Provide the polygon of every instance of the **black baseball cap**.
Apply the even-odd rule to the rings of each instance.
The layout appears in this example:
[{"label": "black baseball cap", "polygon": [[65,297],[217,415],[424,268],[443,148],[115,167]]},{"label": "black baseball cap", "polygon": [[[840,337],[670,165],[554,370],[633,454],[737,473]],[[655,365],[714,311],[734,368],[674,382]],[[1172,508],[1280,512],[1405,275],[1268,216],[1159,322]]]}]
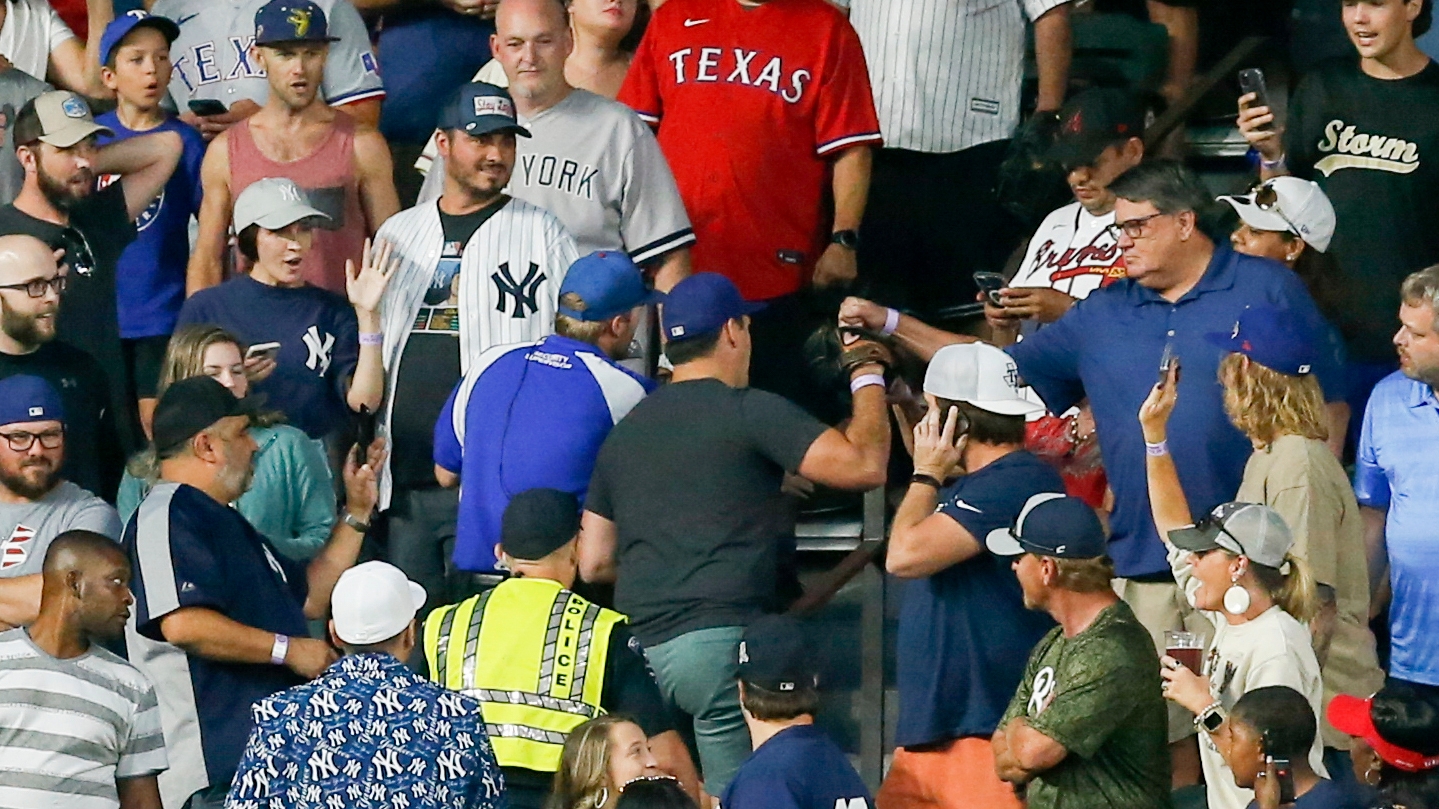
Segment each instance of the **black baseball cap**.
[{"label": "black baseball cap", "polygon": [[807,635],[801,622],[789,615],[764,615],[745,628],[739,648],[739,679],[746,683],[773,692],[792,692],[801,686],[818,687],[818,667],[807,641]]},{"label": "black baseball cap", "polygon": [[1070,100],[1059,112],[1059,129],[1054,143],[1049,149],[1049,157],[1067,169],[1091,165],[1108,146],[1135,137],[1142,137],[1145,124],[1145,111],[1136,94],[1116,88],[1092,88],[1082,92]]},{"label": "black baseball cap", "polygon": [[521,137],[531,137],[530,131],[519,123],[515,105],[509,91],[505,88],[484,82],[476,81],[460,86],[442,108],[437,121],[438,128],[444,130],[461,130],[476,137],[491,132],[510,131]]},{"label": "black baseball cap", "polygon": [[205,375],[180,380],[170,385],[158,402],[153,415],[153,438],[157,457],[164,458],[198,434],[224,418],[235,416],[254,416],[263,400],[263,396],[255,395],[238,398],[216,380]]},{"label": "black baseball cap", "polygon": [[580,503],[574,494],[553,489],[538,488],[524,491],[512,497],[503,514],[500,543],[507,554],[518,559],[533,561],[542,559],[574,539],[580,528]]}]

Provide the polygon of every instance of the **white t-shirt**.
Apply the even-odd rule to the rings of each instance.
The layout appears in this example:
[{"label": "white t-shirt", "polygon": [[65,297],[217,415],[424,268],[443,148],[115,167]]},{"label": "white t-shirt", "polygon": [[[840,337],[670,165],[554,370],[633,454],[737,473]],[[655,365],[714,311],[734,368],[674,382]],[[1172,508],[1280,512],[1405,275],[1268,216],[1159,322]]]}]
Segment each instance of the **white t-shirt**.
[{"label": "white t-shirt", "polygon": [[46,0],[5,0],[6,17],[0,29],[0,55],[4,55],[16,68],[42,81],[47,75],[50,55],[59,45],[76,37]]},{"label": "white t-shirt", "polygon": [[1051,287],[1077,299],[1083,299],[1095,290],[1125,276],[1124,259],[1116,239],[1105,231],[1116,220],[1113,212],[1099,216],[1092,215],[1077,201],[1051,212],[1036,230],[1028,245],[1024,259],[1009,286],[1013,288]]}]

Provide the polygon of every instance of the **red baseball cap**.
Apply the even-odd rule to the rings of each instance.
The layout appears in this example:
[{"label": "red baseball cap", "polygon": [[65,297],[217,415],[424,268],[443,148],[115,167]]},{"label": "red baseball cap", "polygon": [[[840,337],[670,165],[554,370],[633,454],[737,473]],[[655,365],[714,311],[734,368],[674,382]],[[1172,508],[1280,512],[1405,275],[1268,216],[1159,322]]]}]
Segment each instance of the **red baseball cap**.
[{"label": "red baseball cap", "polygon": [[1347,695],[1338,695],[1330,703],[1327,714],[1330,723],[1341,732],[1364,739],[1383,761],[1406,772],[1418,772],[1439,766],[1439,755],[1429,756],[1394,744],[1382,738],[1374,724],[1371,711],[1373,697],[1365,699]]}]

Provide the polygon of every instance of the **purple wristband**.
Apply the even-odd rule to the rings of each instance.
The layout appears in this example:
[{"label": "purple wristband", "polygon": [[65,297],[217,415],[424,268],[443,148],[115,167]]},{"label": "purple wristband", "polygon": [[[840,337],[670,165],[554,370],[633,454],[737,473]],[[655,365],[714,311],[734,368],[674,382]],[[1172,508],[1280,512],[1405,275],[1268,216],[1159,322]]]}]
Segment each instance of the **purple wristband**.
[{"label": "purple wristband", "polygon": [[362,346],[383,346],[383,334],[378,332],[374,333],[362,333],[359,334],[359,344]]},{"label": "purple wristband", "polygon": [[885,326],[881,329],[882,334],[887,335],[892,335],[896,330],[899,324],[900,314],[897,309],[889,308],[887,310]]}]

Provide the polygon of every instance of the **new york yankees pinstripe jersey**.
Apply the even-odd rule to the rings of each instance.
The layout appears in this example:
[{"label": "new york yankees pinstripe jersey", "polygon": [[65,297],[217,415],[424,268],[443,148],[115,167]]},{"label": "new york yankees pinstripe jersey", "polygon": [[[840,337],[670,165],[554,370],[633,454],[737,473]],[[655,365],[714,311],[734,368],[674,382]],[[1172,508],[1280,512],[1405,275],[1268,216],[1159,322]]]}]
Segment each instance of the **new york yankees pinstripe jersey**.
[{"label": "new york yankees pinstripe jersey", "polygon": [[[170,18],[180,26],[180,36],[171,46],[173,73],[168,90],[182,113],[193,99],[216,99],[228,107],[245,98],[263,106],[270,92],[266,76],[250,52],[255,33],[254,16],[267,0],[157,0],[151,13]],[[349,0],[315,0],[326,16],[330,33],[340,40],[331,44],[325,67],[322,94],[327,103],[336,105],[381,98],[385,95],[363,20]]]},{"label": "new york yankees pinstripe jersey", "polygon": [[774,0],[750,9],[733,0],[670,0],[656,12],[630,68],[619,99],[658,129],[658,140],[673,172],[698,239],[692,251],[695,270],[727,274],[749,300],[767,299],[795,292],[807,282],[828,240],[825,209],[830,162],[848,148],[881,144],[861,43],[842,14],[823,0]]},{"label": "new york yankees pinstripe jersey", "polygon": [[1026,24],[1068,0],[840,0],[850,8],[850,20],[863,43],[885,143],[887,147],[934,153],[953,152],[1011,136],[1019,121]]},{"label": "new york yankees pinstripe jersey", "polygon": [[[552,332],[558,292],[570,265],[580,256],[574,238],[553,214],[520,199],[510,199],[475,231],[463,250],[458,273],[458,308],[461,373],[467,372],[471,365],[486,349],[500,344],[532,342]],[[427,202],[398,213],[385,222],[376,237],[391,243],[400,263],[381,301],[387,390],[396,390],[401,357],[445,249],[445,239],[437,202]],[[388,507],[392,486],[388,459],[380,481],[382,509]],[[390,396],[382,413],[382,424],[388,425],[395,400]]]}]

